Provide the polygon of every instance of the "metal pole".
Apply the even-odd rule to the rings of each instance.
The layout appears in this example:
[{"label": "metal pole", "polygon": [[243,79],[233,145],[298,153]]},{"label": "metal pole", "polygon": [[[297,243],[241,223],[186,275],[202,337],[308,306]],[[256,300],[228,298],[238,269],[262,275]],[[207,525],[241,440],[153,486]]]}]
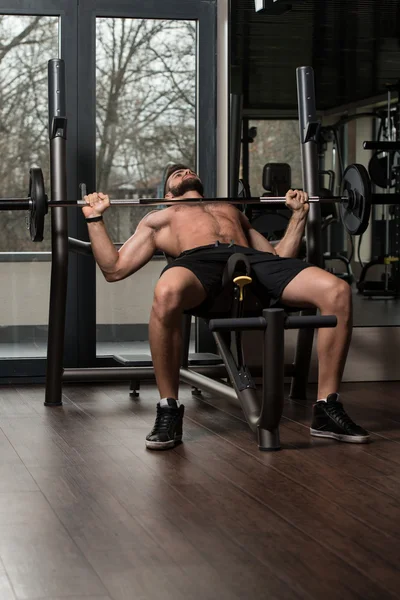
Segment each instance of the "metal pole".
[{"label": "metal pole", "polygon": [[280,450],[279,423],[282,415],[284,400],[284,336],[285,314],[283,309],[265,309],[262,314],[267,323],[264,335],[263,370],[263,396],[261,412],[257,430],[259,450]]},{"label": "metal pole", "polygon": [[248,378],[244,386],[243,375],[246,367],[240,366],[240,370],[242,370],[242,376],[236,364],[230,348],[221,333],[214,333],[214,337],[217,342],[219,352],[223,360],[230,380],[233,387],[232,390],[240,404],[244,413],[247,422],[250,428],[254,431],[256,430],[260,414],[260,403],[256,393],[255,386]]},{"label": "metal pole", "polygon": [[[390,256],[390,231],[389,212],[389,208],[386,204],[384,207],[385,229],[385,256]],[[391,113],[391,92],[389,88],[388,93],[387,120],[387,129],[389,142],[393,142],[393,133]],[[391,170],[391,159],[393,156],[389,151],[387,154],[387,193],[390,194]],[[384,272],[385,284],[384,290],[387,292],[389,289],[389,265],[385,262]]]},{"label": "metal pole", "polygon": [[[119,367],[68,368],[63,371],[62,380],[68,382],[95,382],[108,381],[151,380],[155,380],[155,375],[153,366],[143,367],[138,366],[124,367]],[[187,369],[183,369],[184,373],[188,372],[201,375],[207,379],[216,378],[223,378],[227,376],[226,368],[222,365],[199,365],[191,367],[190,371]],[[226,388],[230,389],[227,385]]]},{"label": "metal pole", "polygon": [[[393,227],[392,236],[392,242],[390,250],[391,255],[397,258],[400,256],[400,209],[397,202],[394,207]],[[397,83],[397,100],[394,121],[395,137],[397,143],[400,139],[400,85]],[[400,291],[400,271],[398,262],[394,262],[392,265],[392,275],[393,279],[392,288],[398,298]],[[395,192],[398,196],[400,189],[400,170],[398,154],[394,158],[395,163],[394,170],[396,176],[395,183]]]},{"label": "metal pole", "polygon": [[242,176],[244,181],[250,186],[250,174],[249,151],[249,119],[243,119],[243,132],[242,153]]},{"label": "metal pole", "polygon": [[202,390],[208,391],[209,393],[221,396],[226,399],[231,400],[238,403],[238,399],[236,391],[228,385],[221,383],[190,369],[180,368],[180,381],[191,385]]},{"label": "metal pole", "polygon": [[[68,236],[67,209],[59,207],[53,210],[51,214],[51,225],[52,259],[49,316],[47,355],[47,362],[45,406],[60,406],[62,402],[62,380],[66,309],[68,269]],[[67,121],[65,116],[66,112],[65,91],[65,62],[59,59],[49,60],[48,67],[50,159],[51,165],[51,196],[53,201],[65,201],[67,197],[66,151],[66,131]]]},{"label": "metal pole", "polygon": [[241,145],[242,127],[243,100],[241,84],[242,78],[240,69],[236,67],[232,67],[232,75],[230,101],[230,149],[229,172],[229,196],[237,199],[240,168]]},{"label": "metal pole", "polygon": [[[299,67],[297,71],[297,82],[299,113],[300,147],[302,160],[303,182],[303,188],[311,196],[319,196],[318,151],[316,136],[319,124],[317,117],[314,78],[314,70],[310,67]],[[290,393],[291,398],[306,398],[307,387],[311,358],[314,334],[314,330],[299,330],[294,361],[296,374],[292,381]],[[323,259],[321,229],[321,212],[319,204],[310,204],[310,207],[306,230],[307,240],[307,261],[319,267],[323,267]],[[316,310],[301,312],[305,315],[316,314]]]},{"label": "metal pole", "polygon": [[[300,145],[302,161],[303,189],[312,197],[319,196],[318,150],[316,136],[319,124],[317,116],[314,80],[314,70],[310,67],[299,67],[297,71],[297,80],[299,115]],[[313,264],[323,267],[321,225],[321,215],[320,206],[316,203],[310,206],[307,224],[307,260]]]},{"label": "metal pole", "polygon": [[182,318],[182,338],[181,365],[184,369],[188,368],[189,354],[190,344],[191,328],[192,316],[185,313]]}]

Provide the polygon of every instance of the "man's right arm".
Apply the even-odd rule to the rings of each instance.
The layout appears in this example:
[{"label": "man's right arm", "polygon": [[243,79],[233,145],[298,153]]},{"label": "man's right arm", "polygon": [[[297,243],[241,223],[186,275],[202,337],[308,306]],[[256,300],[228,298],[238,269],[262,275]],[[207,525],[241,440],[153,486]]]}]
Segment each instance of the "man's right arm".
[{"label": "man's right arm", "polygon": [[115,282],[124,279],[137,271],[151,260],[156,250],[154,235],[154,230],[149,224],[142,221],[138,226],[134,235],[117,251],[107,232],[103,222],[93,223],[88,224],[89,235],[93,252],[95,259],[105,278],[109,282]]},{"label": "man's right arm", "polygon": [[[121,248],[118,252],[109,236],[103,221],[88,222],[88,228],[90,240],[94,257],[105,278],[109,283],[121,280],[136,272],[150,260],[156,251],[155,234],[156,230],[152,222],[157,216],[157,212],[146,215],[138,225],[135,233]],[[87,197],[88,206],[83,209],[85,217],[100,216],[109,206],[108,196],[92,194]]]}]

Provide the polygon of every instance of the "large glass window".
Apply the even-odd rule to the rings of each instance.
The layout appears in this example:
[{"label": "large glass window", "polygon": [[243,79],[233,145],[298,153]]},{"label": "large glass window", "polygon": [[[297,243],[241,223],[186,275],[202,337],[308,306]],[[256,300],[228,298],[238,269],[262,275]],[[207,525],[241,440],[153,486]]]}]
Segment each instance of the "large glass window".
[{"label": "large glass window", "polygon": [[[29,167],[39,166],[43,169],[46,183],[49,187],[49,162],[47,80],[47,60],[58,57],[58,17],[0,15],[0,167],[1,195],[5,197],[23,197],[28,195]],[[44,356],[46,351],[50,265],[46,252],[50,247],[49,224],[46,225],[45,238],[43,244],[32,244],[27,229],[25,212],[1,212],[0,261],[0,304],[8,309],[2,311],[2,320],[0,332],[0,358],[7,358]]]},{"label": "large glass window", "polygon": [[[97,153],[97,191],[107,191],[112,198],[158,197],[162,195],[164,169],[170,162],[183,162],[196,169],[196,88],[197,26],[196,21],[116,18],[98,18],[96,35]],[[110,286],[105,281],[101,273],[97,270],[97,355],[107,355],[128,349],[141,352],[147,345],[147,330],[153,289],[166,260],[157,258],[128,280]],[[137,207],[133,209],[126,208],[110,209],[105,216],[106,226],[114,243],[124,242],[132,235],[139,221],[149,209]]]}]

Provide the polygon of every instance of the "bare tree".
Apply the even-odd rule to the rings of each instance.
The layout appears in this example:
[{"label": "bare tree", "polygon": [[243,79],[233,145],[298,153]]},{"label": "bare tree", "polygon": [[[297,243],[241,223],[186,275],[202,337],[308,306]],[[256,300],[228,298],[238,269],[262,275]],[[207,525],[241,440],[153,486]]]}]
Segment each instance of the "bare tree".
[{"label": "bare tree", "polygon": [[[194,167],[196,162],[195,150],[196,110],[196,27],[195,22],[121,19],[98,19],[97,35],[97,189],[110,192],[120,197],[120,193],[155,196],[160,185],[165,164],[171,161],[183,161]],[[121,241],[131,234],[143,212],[136,209],[128,218],[121,219],[115,214],[107,214],[107,224],[113,239]]]},{"label": "bare tree", "polygon": [[108,189],[112,186],[140,182],[145,188],[153,178],[155,166],[161,172],[169,160],[185,157],[193,161],[195,144],[196,77],[195,66],[196,55],[195,24],[184,22],[150,20],[102,19],[98,23],[97,72],[97,115],[98,133],[97,188]]},{"label": "bare tree", "polygon": [[[47,93],[46,60],[57,56],[58,36],[58,18],[52,17],[0,16],[0,156],[0,177],[3,196],[28,196],[28,168],[35,165],[42,166],[47,180],[49,169],[49,157],[47,127]],[[11,212],[7,214],[2,212],[2,232],[0,244],[0,251],[17,251],[33,249],[33,245],[29,240],[24,216],[20,213]],[[50,246],[48,240],[40,249],[46,249]]]}]

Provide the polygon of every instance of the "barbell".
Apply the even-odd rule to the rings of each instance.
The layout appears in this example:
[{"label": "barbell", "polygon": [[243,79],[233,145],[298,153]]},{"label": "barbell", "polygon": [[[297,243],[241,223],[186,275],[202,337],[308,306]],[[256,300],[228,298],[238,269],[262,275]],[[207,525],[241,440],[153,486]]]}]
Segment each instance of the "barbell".
[{"label": "barbell", "polygon": [[[371,193],[370,180],[366,169],[362,165],[354,164],[347,167],[342,180],[342,196],[325,197],[313,196],[309,197],[309,203],[339,203],[342,223],[350,235],[360,235],[366,231],[369,222],[371,207]],[[27,198],[0,198],[0,211],[19,210],[25,210],[29,211],[28,226],[32,242],[39,242],[43,240],[45,219],[49,208],[74,207],[82,207],[87,204],[83,199],[67,201],[49,201],[45,189],[42,169],[33,167],[30,171],[29,190]],[[111,206],[171,206],[177,204],[198,204],[208,202],[223,202],[236,205],[254,205],[261,204],[266,205],[285,204],[285,197],[265,197],[231,198],[186,198],[182,200],[174,200],[151,198],[129,199],[110,199]]]}]

